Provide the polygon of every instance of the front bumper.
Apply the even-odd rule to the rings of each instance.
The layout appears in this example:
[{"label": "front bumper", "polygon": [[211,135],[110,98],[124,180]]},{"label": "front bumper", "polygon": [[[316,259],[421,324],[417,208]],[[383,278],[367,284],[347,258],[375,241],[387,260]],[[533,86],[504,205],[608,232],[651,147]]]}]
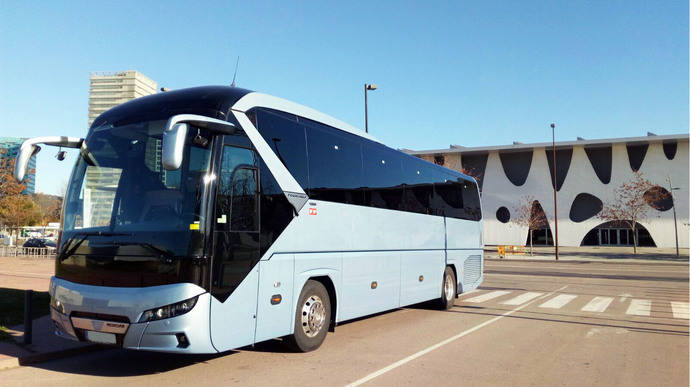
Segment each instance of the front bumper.
[{"label": "front bumper", "polygon": [[[54,323],[56,335],[73,340],[106,343],[129,349],[184,353],[217,353],[211,342],[208,319],[210,315],[210,295],[203,289],[193,284],[177,284],[139,288],[124,288],[104,287],[78,284],[52,277],[49,295],[61,303],[62,312],[51,306],[51,317]],[[188,313],[167,319],[138,323],[141,314],[146,310],[184,300],[198,295],[197,303]]]}]

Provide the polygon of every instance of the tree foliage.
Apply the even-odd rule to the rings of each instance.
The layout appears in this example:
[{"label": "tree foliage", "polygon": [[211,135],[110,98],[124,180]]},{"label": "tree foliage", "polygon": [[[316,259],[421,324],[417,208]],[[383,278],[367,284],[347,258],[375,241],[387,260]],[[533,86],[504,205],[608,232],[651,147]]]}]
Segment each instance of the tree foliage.
[{"label": "tree foliage", "polygon": [[634,171],[631,179],[622,183],[614,189],[613,200],[604,204],[602,209],[597,216],[604,221],[613,222],[614,224],[628,227],[632,231],[633,237],[633,252],[637,252],[636,248],[638,243],[636,230],[638,222],[646,220],[649,215],[650,206],[647,201],[654,202],[666,199],[667,191],[651,189],[656,186],[646,179],[640,171]]},{"label": "tree foliage", "polygon": [[23,192],[26,188],[26,182],[28,182],[28,177],[22,182],[18,182],[15,178],[13,174],[15,163],[15,158],[11,157],[7,157],[8,149],[2,148],[4,149],[0,149],[0,198],[7,196],[17,195]]},{"label": "tree foliage", "polygon": [[40,193],[36,193],[38,194],[33,195],[33,199],[40,209],[41,213],[41,225],[46,226],[52,222],[58,222],[60,219],[60,215],[62,203],[62,198],[57,196]]},{"label": "tree foliage", "polygon": [[33,225],[40,223],[42,218],[42,214],[39,206],[35,203],[33,201],[30,196],[18,194],[16,195],[5,195],[0,201],[0,222],[11,229],[15,229],[22,226]]}]

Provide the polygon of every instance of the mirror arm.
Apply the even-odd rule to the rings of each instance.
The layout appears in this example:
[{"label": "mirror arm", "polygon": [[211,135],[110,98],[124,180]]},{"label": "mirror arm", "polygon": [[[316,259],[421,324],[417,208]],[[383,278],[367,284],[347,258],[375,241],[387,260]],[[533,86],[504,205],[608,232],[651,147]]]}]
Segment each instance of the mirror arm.
[{"label": "mirror arm", "polygon": [[28,139],[23,142],[16,156],[14,172],[14,177],[20,182],[23,180],[30,158],[38,153],[41,149],[38,144],[68,148],[81,148],[84,141],[83,138],[63,136],[42,136]]},{"label": "mirror arm", "polygon": [[233,134],[238,130],[235,125],[229,122],[204,116],[191,114],[179,114],[169,118],[163,132],[162,160],[162,164],[165,170],[176,170],[180,168],[182,162],[184,147],[189,125],[206,129],[215,134]]}]

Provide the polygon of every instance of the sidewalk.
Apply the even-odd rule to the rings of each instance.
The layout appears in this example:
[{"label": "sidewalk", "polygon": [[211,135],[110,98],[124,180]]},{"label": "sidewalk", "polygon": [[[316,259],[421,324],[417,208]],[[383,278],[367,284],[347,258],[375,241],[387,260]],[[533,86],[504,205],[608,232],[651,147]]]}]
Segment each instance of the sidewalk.
[{"label": "sidewalk", "polygon": [[[103,347],[87,343],[75,342],[58,337],[53,334],[53,325],[48,314],[33,320],[33,326],[32,345],[23,345],[23,324],[11,327],[6,331],[12,335],[14,340],[0,341],[0,370],[49,360],[69,356]],[[0,288],[17,289],[23,290],[31,289],[37,292],[48,292],[50,278],[54,271],[54,260],[49,257],[20,257],[0,257]]]},{"label": "sidewalk", "polygon": [[[638,247],[637,254],[633,254],[633,247],[620,247],[583,246],[579,247],[559,247],[559,261],[590,261],[605,262],[628,263],[647,263],[688,264],[689,260],[689,249],[680,249],[680,256],[675,256],[675,248],[660,248]],[[522,254],[507,254],[506,258],[499,258],[497,252],[497,246],[485,246],[485,258],[489,260],[509,260],[532,261],[555,261],[554,246],[534,246],[533,251],[533,255],[530,255],[530,250],[529,246],[524,247],[526,253]]]},{"label": "sidewalk", "polygon": [[75,342],[58,337],[53,334],[53,324],[49,316],[47,315],[33,320],[33,327],[32,344],[26,345],[23,344],[23,325],[11,327],[8,331],[13,337],[15,341],[0,341],[0,370],[16,367],[22,365],[32,364],[87,352],[102,348],[101,346],[83,342]]}]

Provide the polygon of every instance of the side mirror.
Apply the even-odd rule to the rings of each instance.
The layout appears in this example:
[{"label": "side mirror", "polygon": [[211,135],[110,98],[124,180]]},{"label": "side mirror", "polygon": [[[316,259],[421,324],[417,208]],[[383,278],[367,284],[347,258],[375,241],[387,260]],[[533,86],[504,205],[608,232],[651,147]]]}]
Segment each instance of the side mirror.
[{"label": "side mirror", "polygon": [[205,129],[215,134],[233,134],[237,129],[232,123],[204,116],[189,114],[181,114],[170,117],[163,132],[162,155],[162,164],[165,170],[178,170],[182,164],[184,152],[184,147],[190,124],[191,125]]},{"label": "side mirror", "polygon": [[167,170],[175,170],[179,169],[182,163],[185,142],[188,130],[188,125],[185,123],[178,123],[173,126],[165,129],[163,133],[162,156],[162,165]]},{"label": "side mirror", "polygon": [[83,138],[60,136],[46,136],[44,137],[37,137],[25,140],[22,144],[16,156],[14,172],[14,177],[19,181],[23,180],[30,158],[39,152],[42,149],[37,144],[41,144],[69,148],[80,148],[84,140]]}]

